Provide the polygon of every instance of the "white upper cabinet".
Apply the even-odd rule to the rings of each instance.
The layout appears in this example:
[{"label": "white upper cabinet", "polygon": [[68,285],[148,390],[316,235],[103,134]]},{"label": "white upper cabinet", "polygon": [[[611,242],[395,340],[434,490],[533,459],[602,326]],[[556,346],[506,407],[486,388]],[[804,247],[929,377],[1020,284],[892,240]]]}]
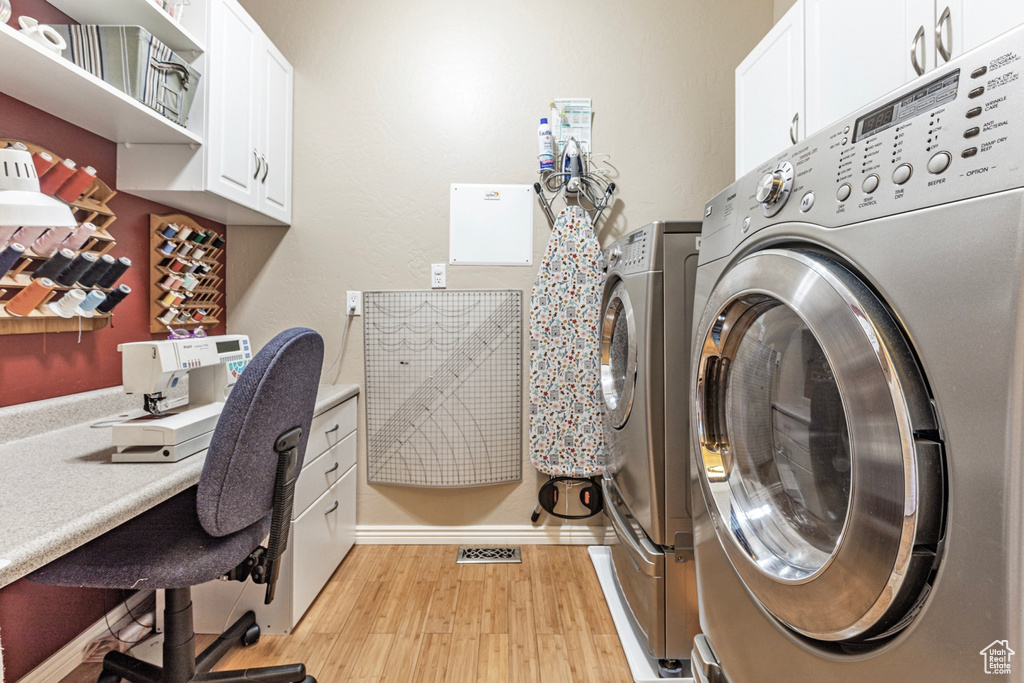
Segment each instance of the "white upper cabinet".
[{"label": "white upper cabinet", "polygon": [[907,82],[934,67],[933,0],[860,0],[857,4],[832,0],[806,0],[806,131],[810,134]]},{"label": "white upper cabinet", "polygon": [[804,42],[803,0],[798,0],[755,49],[736,69],[736,177],[742,176],[773,155],[803,138],[804,86],[803,80]]},{"label": "white upper cabinet", "polygon": [[204,124],[203,145],[120,145],[118,151],[118,185],[119,189],[230,225],[290,225],[291,217],[293,68],[236,0],[193,0],[190,10],[206,12],[206,52],[199,65],[205,85],[192,109]]},{"label": "white upper cabinet", "polygon": [[952,58],[972,49],[1019,25],[1024,24],[1024,0],[954,0],[950,1],[936,0],[936,21],[935,30],[940,49],[940,64],[946,61],[941,53],[948,53]]}]

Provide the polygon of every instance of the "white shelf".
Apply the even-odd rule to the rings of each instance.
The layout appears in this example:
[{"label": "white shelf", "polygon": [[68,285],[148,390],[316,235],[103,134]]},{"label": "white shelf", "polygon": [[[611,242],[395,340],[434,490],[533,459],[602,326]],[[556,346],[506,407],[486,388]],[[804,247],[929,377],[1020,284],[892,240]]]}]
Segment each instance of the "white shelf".
[{"label": "white shelf", "polygon": [[200,41],[173,18],[150,0],[47,0],[50,4],[82,24],[118,25],[138,25],[143,27],[168,47],[177,52],[186,51],[201,53],[204,49]]},{"label": "white shelf", "polygon": [[0,24],[0,64],[5,65],[3,78],[0,82],[0,91],[114,142],[132,143],[201,144],[202,138],[173,122],[55,53],[48,50],[7,25]]}]

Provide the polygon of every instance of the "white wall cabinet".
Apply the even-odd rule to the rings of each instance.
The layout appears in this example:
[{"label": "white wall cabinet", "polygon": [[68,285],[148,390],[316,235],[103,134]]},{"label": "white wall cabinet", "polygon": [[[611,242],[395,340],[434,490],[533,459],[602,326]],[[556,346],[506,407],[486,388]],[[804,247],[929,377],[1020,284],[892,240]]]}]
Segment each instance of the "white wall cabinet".
[{"label": "white wall cabinet", "polygon": [[736,176],[740,177],[774,154],[803,138],[804,98],[804,0],[798,0],[754,50],[736,69]]},{"label": "white wall cabinet", "polygon": [[289,225],[291,218],[293,68],[236,0],[209,0],[207,11],[206,53],[201,68],[206,85],[193,107],[203,107],[204,146],[120,145],[118,151],[118,189],[231,225]]},{"label": "white wall cabinet", "polygon": [[[799,0],[736,70],[736,168],[737,178],[790,145],[898,87],[945,64],[949,60],[1024,22],[1024,2],[1019,0]],[[779,120],[785,110],[802,122],[792,137],[786,140]],[[799,47],[792,44],[794,40],[802,41]]]}]

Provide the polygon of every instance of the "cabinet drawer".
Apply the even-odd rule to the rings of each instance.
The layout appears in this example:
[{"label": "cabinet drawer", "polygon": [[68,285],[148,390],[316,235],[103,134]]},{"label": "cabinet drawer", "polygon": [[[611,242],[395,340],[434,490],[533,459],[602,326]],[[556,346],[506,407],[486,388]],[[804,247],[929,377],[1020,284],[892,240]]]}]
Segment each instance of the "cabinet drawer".
[{"label": "cabinet drawer", "polygon": [[354,397],[314,417],[312,423],[305,456],[306,461],[314,458],[340,442],[356,429],[357,417],[357,398]]},{"label": "cabinet drawer", "polygon": [[292,523],[290,544],[293,555],[293,610],[296,620],[304,613],[326,583],[354,543],[355,533],[357,468],[353,466],[303,514]]},{"label": "cabinet drawer", "polygon": [[306,463],[296,483],[293,511],[293,519],[297,519],[309,506],[345,474],[356,462],[357,435],[353,431],[339,443],[333,446],[310,462]]}]

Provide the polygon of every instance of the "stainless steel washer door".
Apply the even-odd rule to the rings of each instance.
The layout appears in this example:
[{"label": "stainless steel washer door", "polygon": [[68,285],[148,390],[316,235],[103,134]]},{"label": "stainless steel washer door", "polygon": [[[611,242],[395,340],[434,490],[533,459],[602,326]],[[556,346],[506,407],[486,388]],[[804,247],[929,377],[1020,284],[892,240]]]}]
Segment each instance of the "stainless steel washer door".
[{"label": "stainless steel washer door", "polygon": [[624,282],[617,280],[607,298],[602,318],[601,363],[601,386],[606,409],[606,416],[613,428],[621,429],[628,420],[635,395],[637,366],[637,334],[635,316]]},{"label": "stainless steel washer door", "polygon": [[923,600],[937,562],[944,506],[941,444],[923,379],[901,331],[871,290],[840,263],[811,251],[774,249],[750,254],[725,273],[715,288],[699,323],[694,392],[698,467],[702,489],[723,548],[751,593],[768,611],[799,634],[825,641],[861,641],[887,637],[905,627]]}]

